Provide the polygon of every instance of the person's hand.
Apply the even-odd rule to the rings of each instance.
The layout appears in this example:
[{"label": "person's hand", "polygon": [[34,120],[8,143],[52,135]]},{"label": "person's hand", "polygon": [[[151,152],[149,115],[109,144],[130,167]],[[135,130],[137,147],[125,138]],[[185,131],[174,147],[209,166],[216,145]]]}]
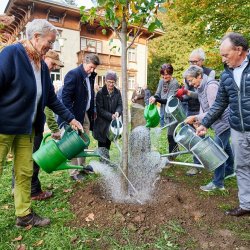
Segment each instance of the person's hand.
[{"label": "person's hand", "polygon": [[135,101],[134,97],[133,99],[130,100],[134,103]]},{"label": "person's hand", "polygon": [[175,95],[178,99],[181,99],[183,96],[188,94],[188,90],[184,88],[184,85],[182,88],[178,89]]},{"label": "person's hand", "polygon": [[197,128],[196,129],[196,134],[199,136],[204,136],[207,132],[207,128],[205,126],[201,125]]},{"label": "person's hand", "polygon": [[156,99],[152,96],[149,98],[149,103],[151,104],[155,103]]},{"label": "person's hand", "polygon": [[136,100],[139,98],[136,96],[133,98]]},{"label": "person's hand", "polygon": [[75,119],[73,119],[69,124],[71,125],[72,129],[76,130],[80,130],[83,134],[83,131],[84,133],[83,128],[80,122]]},{"label": "person's hand", "polygon": [[190,116],[186,118],[184,122],[188,124],[192,124],[191,125],[195,123],[196,121],[196,116],[194,115],[192,116]]},{"label": "person's hand", "polygon": [[112,114],[112,120],[114,120],[119,117],[119,113],[117,112],[114,113],[116,114]]},{"label": "person's hand", "polygon": [[59,131],[57,132],[51,133],[51,137],[56,140],[60,140],[61,138],[61,132]]}]

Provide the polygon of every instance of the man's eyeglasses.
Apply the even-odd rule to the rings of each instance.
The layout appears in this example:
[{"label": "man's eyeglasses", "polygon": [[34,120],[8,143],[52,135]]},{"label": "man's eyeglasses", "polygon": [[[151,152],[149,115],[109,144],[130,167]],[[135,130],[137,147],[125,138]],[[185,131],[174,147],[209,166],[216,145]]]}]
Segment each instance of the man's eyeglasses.
[{"label": "man's eyeglasses", "polygon": [[189,63],[192,64],[196,64],[201,60],[189,60]]},{"label": "man's eyeglasses", "polygon": [[54,42],[51,41],[47,41],[50,46],[53,46]]},{"label": "man's eyeglasses", "polygon": [[200,60],[189,60],[189,63],[192,64],[196,64],[200,61],[202,61],[202,59],[198,59]]}]

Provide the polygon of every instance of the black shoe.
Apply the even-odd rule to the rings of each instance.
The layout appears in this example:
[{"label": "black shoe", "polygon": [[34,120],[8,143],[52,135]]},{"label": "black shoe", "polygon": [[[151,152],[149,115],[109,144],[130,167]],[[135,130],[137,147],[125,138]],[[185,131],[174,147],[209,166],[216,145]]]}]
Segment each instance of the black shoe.
[{"label": "black shoe", "polygon": [[17,217],[16,224],[17,227],[25,227],[29,226],[40,227],[46,226],[50,224],[50,219],[46,218],[43,218],[37,215],[36,213],[32,212],[31,213],[23,217]]},{"label": "black shoe", "polygon": [[225,212],[226,216],[227,215],[239,217],[241,216],[248,215],[250,216],[250,210],[246,210],[239,207],[232,209]]},{"label": "black shoe", "polygon": [[90,165],[86,165],[88,166],[83,166],[83,169],[78,172],[82,174],[84,175],[93,174],[94,174],[94,171],[92,166]]},{"label": "black shoe", "polygon": [[85,178],[83,174],[79,173],[77,174],[73,174],[75,175],[70,176],[72,180],[77,181],[81,181]]}]

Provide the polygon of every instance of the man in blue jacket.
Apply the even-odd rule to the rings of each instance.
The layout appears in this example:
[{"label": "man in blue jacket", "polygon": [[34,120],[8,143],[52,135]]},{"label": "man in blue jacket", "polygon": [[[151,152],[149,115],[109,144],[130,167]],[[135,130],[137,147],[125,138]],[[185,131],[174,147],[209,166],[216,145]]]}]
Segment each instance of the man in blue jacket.
[{"label": "man in blue jacket", "polygon": [[[94,117],[94,95],[95,97],[94,88],[94,83],[96,75],[95,70],[100,63],[99,57],[95,54],[93,53],[85,55],[84,59],[83,64],[72,70],[67,73],[64,80],[64,85],[59,94],[57,95],[62,102],[74,115],[77,120],[83,125],[84,121],[85,113],[87,113],[89,119],[90,125],[90,131],[93,127]],[[79,180],[83,178],[83,175],[77,170],[70,170],[70,175],[73,180]],[[72,165],[83,165],[83,158],[79,159],[72,159]],[[58,120],[58,124],[61,125],[64,120],[59,115]]]},{"label": "man in blue jacket", "polygon": [[51,220],[39,216],[31,210],[31,180],[33,169],[32,154],[34,134],[38,134],[43,132],[45,121],[45,116],[43,111],[46,105],[60,116],[67,122],[71,124],[72,128],[82,130],[82,126],[57,98],[52,85],[48,68],[42,58],[52,46],[56,38],[56,28],[44,19],[34,19],[28,26],[26,31],[27,39],[15,44],[5,47],[0,54],[0,152],[0,173],[5,165],[7,154],[11,148],[14,159],[15,185],[14,197],[15,207],[15,213],[17,217],[16,225],[19,227],[34,226],[45,226],[49,224]]},{"label": "man in blue jacket", "polygon": [[223,37],[220,49],[220,53],[222,57],[222,61],[225,65],[225,69],[221,76],[220,86],[214,103],[202,121],[202,125],[197,130],[197,135],[204,135],[209,127],[218,119],[229,105],[229,121],[231,128],[231,134],[233,150],[235,156],[236,172],[238,187],[239,207],[226,211],[226,215],[237,216],[250,215],[250,66],[248,48],[248,42],[241,34],[235,33],[230,33]]}]

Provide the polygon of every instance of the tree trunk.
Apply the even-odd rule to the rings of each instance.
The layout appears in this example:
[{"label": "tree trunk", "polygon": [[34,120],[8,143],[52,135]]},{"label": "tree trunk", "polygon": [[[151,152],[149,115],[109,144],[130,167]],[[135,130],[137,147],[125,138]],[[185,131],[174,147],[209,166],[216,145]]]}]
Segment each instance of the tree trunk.
[{"label": "tree trunk", "polygon": [[[122,153],[122,169],[127,177],[128,175],[128,123],[129,125],[128,116],[128,97],[127,93],[128,89],[127,76],[127,23],[124,15],[123,19],[122,24],[121,34],[120,32],[121,41],[122,57],[121,55],[122,73],[122,90],[123,110],[123,122]],[[122,185],[124,194],[128,194],[128,183],[124,176]]]}]

